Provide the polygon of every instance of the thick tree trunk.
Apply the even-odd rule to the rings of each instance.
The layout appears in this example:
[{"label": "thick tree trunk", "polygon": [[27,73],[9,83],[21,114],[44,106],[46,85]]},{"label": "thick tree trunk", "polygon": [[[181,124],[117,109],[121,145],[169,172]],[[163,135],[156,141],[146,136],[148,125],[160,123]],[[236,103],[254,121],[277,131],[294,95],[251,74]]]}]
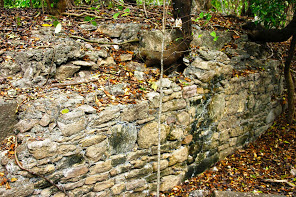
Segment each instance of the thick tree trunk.
[{"label": "thick tree trunk", "polygon": [[243,28],[250,31],[248,34],[250,39],[255,41],[268,42],[282,42],[288,40],[296,31],[296,12],[294,12],[294,15],[292,20],[285,28],[281,29],[266,29],[263,27],[259,25],[255,25],[254,23],[247,23],[247,24],[243,26]]},{"label": "thick tree trunk", "polygon": [[174,0],[172,1],[173,9],[173,15],[175,19],[180,18],[182,21],[182,30],[184,33],[184,34],[186,37],[191,36],[191,18],[190,14],[191,12],[192,0]]},{"label": "thick tree trunk", "polygon": [[[178,62],[181,59],[188,49],[192,40],[191,19],[190,15],[191,11],[192,0],[173,0],[173,12],[174,18],[181,18],[182,22],[182,30],[178,31],[178,39],[168,46],[164,52],[163,57],[164,55],[164,69],[170,71],[177,70],[174,64]],[[161,56],[161,51],[142,51],[139,57],[146,60],[145,62],[147,66],[160,66]],[[170,72],[165,72],[168,73]]]},{"label": "thick tree trunk", "polygon": [[294,84],[293,79],[291,75],[290,68],[291,62],[294,54],[296,42],[296,34],[294,34],[291,41],[287,59],[286,59],[284,71],[285,78],[287,90],[288,98],[288,114],[287,119],[289,124],[291,124],[293,122],[295,110],[294,107]]}]

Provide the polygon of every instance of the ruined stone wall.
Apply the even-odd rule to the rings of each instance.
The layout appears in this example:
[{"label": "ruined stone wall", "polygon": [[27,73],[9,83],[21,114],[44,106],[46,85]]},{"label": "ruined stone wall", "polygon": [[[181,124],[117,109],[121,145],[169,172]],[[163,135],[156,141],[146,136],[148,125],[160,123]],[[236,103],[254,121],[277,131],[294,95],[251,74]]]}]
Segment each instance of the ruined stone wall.
[{"label": "ruined stone wall", "polygon": [[[22,106],[19,115],[19,122],[16,126],[18,132],[18,139],[21,143],[17,149],[18,157],[24,167],[43,175],[65,189],[72,196],[146,196],[156,191],[157,149],[157,122],[159,99],[159,90],[147,93],[146,100],[139,100],[135,105],[112,105],[99,112],[89,103],[89,97],[85,97],[73,92],[64,92],[58,89],[52,89],[45,97],[28,102]],[[179,85],[168,78],[163,79],[164,94],[163,101],[163,111],[161,119],[161,191],[170,189],[185,179],[202,172],[216,162],[235,150],[254,140],[271,125],[274,119],[281,113],[282,109],[279,99],[283,89],[283,81],[278,69],[279,62],[272,60],[264,60],[264,69],[240,74],[233,73],[236,59],[230,59],[222,52],[205,48],[200,48],[194,61],[188,65],[183,74],[192,80]],[[4,196],[52,196],[59,197],[65,195],[44,180],[19,169],[13,159],[8,159],[4,152],[1,156],[1,171],[7,169],[9,178],[14,177],[18,180],[11,184],[12,189],[0,188],[0,194]],[[244,57],[236,55],[241,63]]]}]

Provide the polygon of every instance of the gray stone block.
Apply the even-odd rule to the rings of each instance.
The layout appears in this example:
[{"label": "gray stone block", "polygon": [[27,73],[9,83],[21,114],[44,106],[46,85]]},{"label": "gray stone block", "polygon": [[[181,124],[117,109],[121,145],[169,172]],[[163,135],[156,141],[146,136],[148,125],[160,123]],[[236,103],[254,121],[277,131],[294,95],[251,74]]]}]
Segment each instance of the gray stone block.
[{"label": "gray stone block", "polygon": [[13,128],[14,126],[17,122],[17,117],[16,115],[17,103],[13,101],[11,102],[0,102],[0,112],[1,110],[0,117],[0,141],[1,141],[8,136],[13,134]]}]

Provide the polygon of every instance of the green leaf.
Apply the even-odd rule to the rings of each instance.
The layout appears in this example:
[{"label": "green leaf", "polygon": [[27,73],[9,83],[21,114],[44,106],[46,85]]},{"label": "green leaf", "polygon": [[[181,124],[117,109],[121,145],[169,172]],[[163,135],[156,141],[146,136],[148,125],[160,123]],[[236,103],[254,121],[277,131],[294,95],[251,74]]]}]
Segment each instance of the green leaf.
[{"label": "green leaf", "polygon": [[120,16],[127,16],[131,13],[125,13]]},{"label": "green leaf", "polygon": [[122,6],[118,6],[119,11],[120,10],[123,10],[124,7]]},{"label": "green leaf", "polygon": [[60,23],[56,20],[54,21],[53,22],[53,26],[55,26],[55,27]]},{"label": "green leaf", "polygon": [[91,24],[95,26],[97,26],[97,22],[95,21],[91,21]]},{"label": "green leaf", "polygon": [[250,175],[250,177],[256,179],[257,178],[256,175]]},{"label": "green leaf", "polygon": [[64,114],[68,113],[69,111],[70,110],[66,108],[62,110],[61,113]]},{"label": "green leaf", "polygon": [[85,16],[84,21],[91,21],[93,19],[89,16]]},{"label": "green leaf", "polygon": [[198,38],[201,38],[202,36],[202,34],[198,35]]},{"label": "green leaf", "polygon": [[59,33],[62,29],[62,27],[61,23],[58,23],[55,29],[55,34]]},{"label": "green leaf", "polygon": [[215,31],[213,31],[209,34],[213,37],[216,37],[217,36]]},{"label": "green leaf", "polygon": [[209,21],[212,17],[211,13],[210,15],[209,13],[206,18],[206,20],[208,20]]},{"label": "green leaf", "polygon": [[126,12],[130,12],[130,10],[131,9],[127,8],[123,11]]},{"label": "green leaf", "polygon": [[213,41],[217,42],[216,41],[218,40],[218,36],[214,38]]},{"label": "green leaf", "polygon": [[183,37],[180,37],[178,38],[175,39],[176,42],[183,39]]},{"label": "green leaf", "polygon": [[204,16],[204,13],[202,11],[199,15],[199,17],[201,20]]},{"label": "green leaf", "polygon": [[117,19],[120,14],[119,12],[118,12],[114,14],[113,17],[115,19]]}]

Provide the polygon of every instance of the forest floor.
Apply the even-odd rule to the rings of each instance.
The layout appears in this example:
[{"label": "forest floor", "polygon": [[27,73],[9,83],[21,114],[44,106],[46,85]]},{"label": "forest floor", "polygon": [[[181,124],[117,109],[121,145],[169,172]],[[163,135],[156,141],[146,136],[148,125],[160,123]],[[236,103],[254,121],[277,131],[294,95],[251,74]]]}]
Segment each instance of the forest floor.
[{"label": "forest floor", "polygon": [[[215,190],[225,191],[226,190],[246,192],[282,194],[288,196],[296,196],[296,126],[287,124],[284,114],[276,120],[271,128],[257,140],[215,164],[212,168],[194,178],[187,180],[181,185],[175,187],[171,190],[162,194],[164,196],[189,196],[190,192],[194,190],[203,190],[208,191],[208,196]],[[32,30],[51,25],[53,21],[57,19],[63,23],[63,31],[72,35],[79,36],[89,39],[95,37],[104,37],[100,32],[83,30],[78,28],[79,24],[86,23],[125,23],[134,22],[146,24],[145,28],[161,28],[162,9],[158,7],[148,7],[145,14],[145,9],[136,7],[116,7],[108,9],[98,8],[88,8],[84,7],[70,11],[66,14],[60,17],[53,17],[45,14],[41,14],[41,10],[35,9],[7,9],[1,10],[0,19],[0,63],[6,59],[1,55],[6,51],[27,49],[41,46],[45,43],[40,43],[38,39],[32,35]],[[247,19],[241,19],[234,17],[219,15],[211,12],[211,19],[205,17],[198,20],[199,13],[192,19],[197,19],[193,23],[204,29],[215,31],[235,31],[239,36],[242,32],[241,25]],[[268,44],[274,53],[271,57],[280,60],[284,62],[290,41],[274,44]],[[24,43],[17,46],[11,43],[16,39],[24,41]],[[292,70],[295,70],[296,64],[293,60]],[[170,9],[167,17],[172,18]],[[167,27],[173,24],[168,20]]]}]

